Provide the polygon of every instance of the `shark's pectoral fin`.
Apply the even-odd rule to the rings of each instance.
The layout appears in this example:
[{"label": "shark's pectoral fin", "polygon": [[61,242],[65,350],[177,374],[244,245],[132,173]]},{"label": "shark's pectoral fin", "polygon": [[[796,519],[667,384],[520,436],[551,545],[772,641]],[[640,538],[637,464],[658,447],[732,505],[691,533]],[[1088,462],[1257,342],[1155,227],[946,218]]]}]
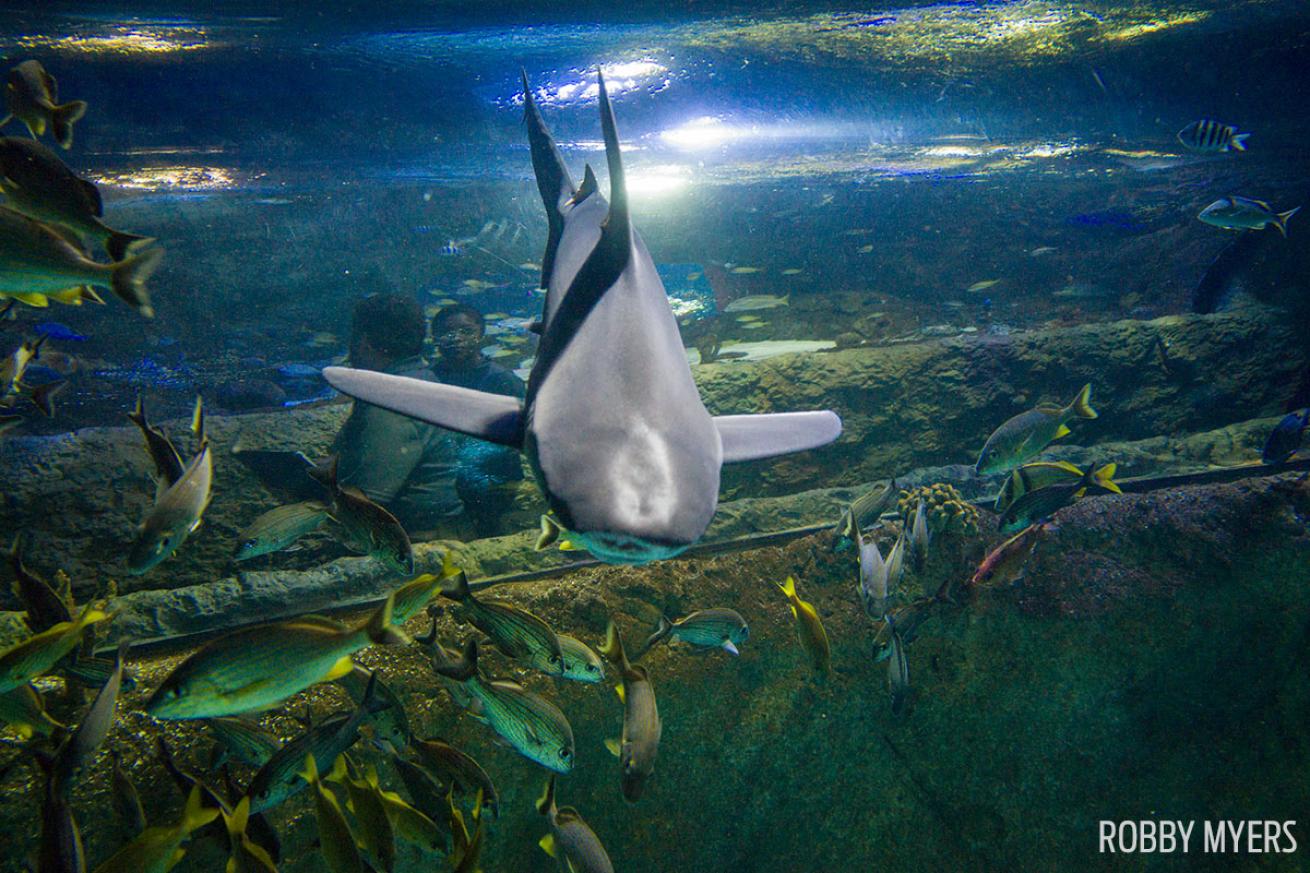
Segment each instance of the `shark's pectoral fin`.
[{"label": "shark's pectoral fin", "polygon": [[724,463],[753,460],[816,448],[832,442],[840,435],[842,427],[840,418],[831,410],[765,414],[716,416],[713,420],[721,438]]},{"label": "shark's pectoral fin", "polygon": [[523,434],[521,402],[516,398],[412,378],[341,367],[329,367],[323,370],[324,379],[337,390],[357,399],[422,421],[498,444],[521,448]]}]

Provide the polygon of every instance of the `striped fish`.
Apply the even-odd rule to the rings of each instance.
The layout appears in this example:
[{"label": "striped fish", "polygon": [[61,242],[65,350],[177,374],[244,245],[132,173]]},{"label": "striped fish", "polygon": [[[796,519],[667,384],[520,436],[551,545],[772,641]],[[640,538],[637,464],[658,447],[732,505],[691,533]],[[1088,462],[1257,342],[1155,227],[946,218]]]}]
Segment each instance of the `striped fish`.
[{"label": "striped fish", "polygon": [[476,760],[461,750],[438,738],[414,741],[412,747],[423,764],[443,782],[449,784],[456,793],[473,795],[481,791],[484,807],[491,809],[494,817],[499,818],[499,795],[491,778]]},{"label": "striped fish", "polygon": [[605,676],[604,664],[599,655],[583,642],[565,634],[557,634],[562,654],[562,671],[555,667],[546,660],[546,650],[540,649],[534,652],[529,664],[533,669],[565,679],[593,684],[601,682]]},{"label": "striped fish", "polygon": [[468,622],[489,636],[498,649],[507,656],[531,664],[549,675],[560,676],[563,672],[563,656],[558,636],[544,621],[532,613],[508,602],[496,600],[479,600],[472,595],[466,574],[459,572],[454,579],[454,588],[442,591],[443,595],[459,604],[455,610],[456,617]]},{"label": "striped fish", "polygon": [[720,648],[733,655],[739,655],[738,646],[748,639],[749,631],[746,621],[737,611],[727,608],[712,608],[694,612],[676,621],[670,621],[666,616],[661,616],[658,626],[643,648],[643,653],[662,640],[679,640],[694,646],[709,648]]},{"label": "striped fish", "polygon": [[462,682],[474,700],[473,712],[524,756],[555,772],[566,773],[571,771],[575,758],[575,748],[572,728],[564,715],[553,703],[511,681],[485,679],[477,671],[478,656],[476,640],[470,639],[466,645],[463,657],[457,664],[436,668],[443,675]]},{"label": "striped fish", "polygon": [[228,758],[256,768],[263,767],[278,749],[277,739],[269,732],[251,720],[230,716],[207,719],[206,723],[216,742],[216,748],[211,769],[216,769]]},{"label": "striped fish", "polygon": [[1251,134],[1239,133],[1235,127],[1210,119],[1202,119],[1193,122],[1177,133],[1178,140],[1189,149],[1199,152],[1212,153],[1227,152],[1231,150],[1246,151],[1245,141]]}]

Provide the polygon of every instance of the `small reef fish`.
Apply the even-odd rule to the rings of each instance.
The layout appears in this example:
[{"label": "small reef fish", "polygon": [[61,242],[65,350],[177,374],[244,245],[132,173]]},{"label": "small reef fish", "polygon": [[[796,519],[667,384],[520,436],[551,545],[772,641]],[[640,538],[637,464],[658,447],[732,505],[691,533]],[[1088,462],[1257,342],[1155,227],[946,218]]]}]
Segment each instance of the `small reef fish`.
[{"label": "small reef fish", "polygon": [[57,624],[44,631],[17,643],[0,653],[0,694],[4,694],[24,685],[53,668],[57,663],[79,645],[86,629],[112,617],[94,605],[88,604],[74,620]]},{"label": "small reef fish", "polygon": [[[429,853],[449,853],[451,847],[445,831],[428,815],[411,805],[398,794],[382,789],[376,768],[371,764],[360,769],[353,766],[348,757],[342,756],[347,765],[347,776],[342,780],[351,796],[353,809],[359,810],[367,804],[383,813],[394,837],[412,844]],[[354,800],[358,793],[360,800]]]},{"label": "small reef fish", "polygon": [[889,620],[882,622],[876,633],[873,648],[873,663],[881,662],[892,655],[893,632],[899,636],[903,645],[908,645],[917,637],[921,627],[929,618],[933,617],[940,601],[935,597],[927,596],[893,610],[886,616]]},{"label": "small reef fish", "polygon": [[752,266],[735,266],[730,269],[730,273],[738,275],[752,275],[761,272],[761,268]]},{"label": "small reef fish", "polygon": [[157,484],[157,496],[180,479],[184,469],[184,465],[178,452],[169,438],[157,427],[150,424],[147,419],[141,395],[138,395],[134,411],[128,414],[129,419],[141,430],[146,443],[147,451],[154,465],[154,474]]},{"label": "small reef fish", "polygon": [[395,754],[407,747],[412,739],[412,733],[404,706],[399,697],[385,683],[377,672],[356,666],[338,680],[356,705],[362,706],[371,686],[378,702],[382,705],[380,709],[369,714],[369,720],[372,726],[374,743]]},{"label": "small reef fish", "polygon": [[307,501],[278,507],[259,515],[240,535],[234,560],[240,562],[286,549],[302,537],[318,528],[330,516],[327,505],[319,501]]},{"label": "small reef fish", "polygon": [[552,775],[547,783],[543,794],[536,804],[537,811],[546,818],[551,831],[539,841],[539,845],[550,857],[555,859],[570,873],[614,873],[613,865],[604,847],[592,829],[574,808],[557,809],[555,799],[556,778]]},{"label": "small reef fish", "polygon": [[47,321],[34,326],[37,334],[51,340],[78,342],[85,342],[88,337],[59,322]]},{"label": "small reef fish", "polygon": [[1000,515],[998,527],[1003,533],[1014,533],[1050,517],[1057,511],[1082,497],[1089,486],[1096,486],[1107,492],[1121,493],[1119,486],[1112,481],[1117,464],[1111,463],[1095,469],[1089,467],[1087,473],[1078,481],[1052,485],[1025,494],[1017,499]]},{"label": "small reef fish", "polygon": [[152,317],[154,312],[145,284],[163,256],[163,248],[153,248],[106,265],[92,260],[51,227],[7,207],[0,207],[0,296],[13,297],[28,305],[44,307],[50,298],[65,303],[79,302],[85,297],[81,286],[92,285],[106,286],[144,317]]},{"label": "small reef fish", "polygon": [[61,623],[72,621],[72,613],[68,601],[52,588],[46,580],[31,572],[23,563],[22,556],[24,538],[21,532],[16,535],[8,555],[9,565],[15,576],[13,591],[25,610],[24,622],[31,633],[39,633]]},{"label": "small reef fish", "polygon": [[1283,463],[1300,449],[1304,433],[1310,421],[1310,407],[1301,413],[1290,413],[1282,419],[1269,435],[1262,450],[1261,459],[1264,464],[1270,465]]},{"label": "small reef fish", "polygon": [[597,653],[584,643],[571,636],[564,634],[557,634],[562,656],[562,672],[556,673],[554,668],[547,659],[548,653],[541,649],[535,649],[529,659],[528,666],[539,671],[565,679],[593,684],[601,682],[605,678],[604,662]]},{"label": "small reef fish", "polygon": [[71,804],[71,792],[61,785],[54,774],[54,758],[43,750],[33,750],[32,756],[44,774],[44,784],[41,807],[41,834],[36,856],[35,869],[44,873],[49,870],[55,873],[85,873],[87,866],[84,846]]},{"label": "small reef fish", "polygon": [[365,694],[365,701],[349,713],[339,713],[311,726],[303,733],[284,744],[253,777],[246,792],[251,798],[251,813],[261,813],[278,805],[303,790],[307,784],[300,776],[307,755],[313,755],[317,761],[334,762],[358,740],[360,727],[378,705],[371,691]]},{"label": "small reef fish", "polygon": [[617,668],[620,680],[615,690],[625,708],[620,738],[607,740],[606,746],[619,760],[621,768],[621,790],[627,802],[636,802],[643,792],[646,783],[653,774],[662,733],[662,725],[652,684],[644,667],[632,665],[628,659],[616,625],[611,619],[607,627],[606,640],[600,652]]},{"label": "small reef fish", "polygon": [[910,676],[903,638],[896,628],[894,618],[888,615],[886,623],[890,631],[890,648],[888,660],[888,682],[891,699],[892,712],[896,715],[902,715],[909,700],[910,690]]},{"label": "small reef fish", "polygon": [[1189,124],[1177,133],[1177,140],[1190,150],[1205,153],[1222,153],[1231,150],[1246,151],[1245,141],[1249,138],[1250,133],[1239,133],[1236,127],[1210,119],[1200,119]]},{"label": "small reef fish", "polygon": [[366,868],[350,826],[335,794],[322,783],[314,756],[311,752],[304,759],[304,768],[298,775],[313,791],[320,849],[328,873],[362,873]]},{"label": "small reef fish", "polygon": [[1042,246],[1033,249],[1028,253],[1032,257],[1039,257],[1057,251],[1057,247],[1051,246]]},{"label": "small reef fish", "polygon": [[46,339],[43,335],[40,339],[25,341],[0,363],[0,408],[11,408],[16,405],[21,397],[26,396],[42,414],[48,417],[53,416],[54,409],[52,400],[54,393],[64,385],[63,381],[55,382],[33,387],[24,382],[23,378],[32,363],[39,358],[41,349]]},{"label": "small reef fish", "polygon": [[789,305],[789,295],[750,295],[733,299],[722,311],[726,313],[734,313],[756,311],[771,309]]},{"label": "small reef fish", "polygon": [[0,723],[7,725],[18,733],[21,739],[28,740],[35,734],[50,736],[57,730],[62,731],[67,729],[47,713],[42,696],[29,684],[24,684],[0,695]]},{"label": "small reef fish", "polygon": [[176,824],[169,826],[157,826],[148,828],[132,841],[95,868],[94,873],[165,873],[176,865],[184,855],[183,845],[194,831],[219,817],[220,812],[218,808],[203,807],[201,801],[201,787],[195,786],[189,795],[182,816]]},{"label": "small reef fish", "polygon": [[57,83],[38,60],[26,60],[11,69],[8,75],[5,91],[6,106],[10,115],[0,121],[0,126],[8,122],[10,117],[16,117],[25,124],[33,138],[41,137],[49,127],[56,142],[64,149],[70,148],[73,140],[73,125],[86,114],[87,104],[79,99],[59,105]]},{"label": "small reef fish", "polygon": [[100,193],[95,184],[79,177],[53,152],[37,141],[14,137],[0,137],[0,190],[5,194],[8,207],[53,228],[66,230],[71,242],[79,245],[88,240],[101,244],[113,261],[122,261],[134,249],[149,245],[153,239],[116,230],[103,223],[103,205]]},{"label": "small reef fish", "polygon": [[926,522],[925,503],[921,499],[917,504],[916,511],[910,527],[910,535],[907,541],[907,548],[911,563],[917,573],[921,571],[926,561],[930,542],[931,534]]},{"label": "small reef fish", "polygon": [[980,293],[993,287],[1003,281],[999,279],[990,279],[976,282],[965,289],[967,293]]},{"label": "small reef fish", "polygon": [[1012,417],[995,430],[986,441],[976,465],[976,471],[981,475],[1009,471],[1038,454],[1052,441],[1071,433],[1066,423],[1074,418],[1096,419],[1097,413],[1090,405],[1091,384],[1083,386],[1078,394],[1066,407],[1040,406]]},{"label": "small reef fish", "polygon": [[278,749],[278,741],[271,733],[246,718],[230,716],[208,718],[205,723],[215,739],[215,753],[211,759],[211,770],[229,759],[259,769],[269,761]]},{"label": "small reef fish", "polygon": [[124,646],[119,647],[113,672],[100,690],[75,730],[62,741],[54,766],[55,778],[62,786],[71,787],[82,771],[95,758],[114,724],[119,693],[122,686]]},{"label": "small reef fish", "polygon": [[433,598],[440,594],[445,581],[460,571],[450,563],[450,551],[443,554],[443,568],[441,574],[422,574],[407,582],[395,591],[395,605],[393,615],[393,624],[402,625],[426,607]]},{"label": "small reef fish", "polygon": [[309,470],[308,474],[325,487],[331,496],[330,518],[336,523],[334,530],[348,547],[373,557],[403,576],[413,574],[413,554],[411,542],[402,525],[392,513],[366,496],[363,491],[353,486],[340,486],[338,479],[338,456],[333,455],[327,463]]},{"label": "small reef fish", "polygon": [[1203,210],[1198,217],[1202,222],[1224,229],[1233,230],[1260,230],[1272,224],[1283,237],[1287,236],[1287,221],[1302,208],[1298,207],[1276,214],[1267,202],[1236,196],[1229,196],[1213,202]]},{"label": "small reef fish", "polygon": [[889,592],[887,570],[887,565],[875,541],[865,542],[861,533],[857,529],[856,540],[859,554],[858,591],[865,612],[870,618],[879,619],[885,616]]},{"label": "small reef fish", "polygon": [[1039,523],[1026,528],[994,548],[979,565],[967,586],[973,590],[989,587],[1003,587],[1017,582],[1022,576],[1025,567],[1040,538],[1053,526],[1049,523]]},{"label": "small reef fish", "polygon": [[459,794],[481,795],[484,806],[491,809],[494,817],[499,818],[499,795],[491,778],[475,759],[466,753],[441,739],[434,739],[416,740],[412,746],[420,759],[433,774]]},{"label": "small reef fish", "polygon": [[1007,507],[1024,494],[1054,484],[1082,478],[1085,472],[1067,461],[1049,462],[1039,461],[1022,465],[1011,473],[1002,486],[997,496],[994,506],[996,513],[1003,513]]},{"label": "small reef fish", "polygon": [[775,583],[788,599],[795,622],[798,639],[810,658],[814,671],[821,675],[827,675],[831,668],[831,653],[829,640],[818,613],[811,604],[801,599],[796,592],[795,579],[789,575],[783,583]]},{"label": "small reef fish", "polygon": [[801,274],[803,270],[799,268],[788,268],[781,271],[781,275],[786,276],[793,276]]},{"label": "small reef fish", "polygon": [[847,541],[855,542],[857,532],[874,523],[889,508],[899,492],[897,484],[893,478],[877,485],[857,498],[843,512],[837,524],[835,546],[840,547]]},{"label": "small reef fish", "polygon": [[146,712],[155,718],[168,719],[204,718],[270,709],[286,698],[317,683],[340,678],[355,668],[350,656],[369,644],[405,644],[409,639],[391,623],[394,594],[363,623],[355,628],[321,616],[311,616],[238,630],[205,644],[170,673],[146,705]]},{"label": "small reef fish", "polygon": [[192,428],[199,442],[198,452],[183,470],[179,478],[157,494],[155,504],[142,522],[128,555],[127,570],[132,575],[144,574],[174,553],[199,526],[212,497],[213,463],[211,447],[204,430],[202,401],[197,397]]},{"label": "small reef fish", "polygon": [[[71,659],[66,659],[58,665],[58,670],[62,672],[66,680],[91,689],[99,689],[108,682],[117,669],[116,661],[112,659],[93,657],[78,653]],[[121,679],[122,691],[132,691],[136,684],[134,675],[129,671],[124,670]]]},{"label": "small reef fish", "polygon": [[749,629],[745,619],[735,610],[728,608],[711,608],[697,611],[675,621],[671,621],[665,616],[661,616],[655,631],[647,640],[643,649],[643,653],[659,642],[678,640],[697,647],[723,650],[734,656],[740,655],[739,647],[749,639]]},{"label": "small reef fish", "polygon": [[472,710],[515,749],[530,760],[558,773],[570,772],[575,762],[575,747],[572,729],[563,713],[551,702],[516,683],[505,680],[486,680],[479,675],[476,639],[469,639],[460,662],[436,668],[439,674],[463,683],[473,701]]},{"label": "small reef fish", "polygon": [[857,252],[861,254],[868,254],[872,252],[875,247],[871,244],[867,244],[860,247]]},{"label": "small reef fish", "polygon": [[455,574],[452,588],[442,590],[442,595],[456,602],[455,615],[488,635],[496,647],[507,656],[521,661],[542,663],[550,675],[561,675],[563,670],[563,657],[558,637],[547,623],[534,614],[509,602],[491,599],[482,600],[474,596],[469,587],[467,576],[462,571]]}]

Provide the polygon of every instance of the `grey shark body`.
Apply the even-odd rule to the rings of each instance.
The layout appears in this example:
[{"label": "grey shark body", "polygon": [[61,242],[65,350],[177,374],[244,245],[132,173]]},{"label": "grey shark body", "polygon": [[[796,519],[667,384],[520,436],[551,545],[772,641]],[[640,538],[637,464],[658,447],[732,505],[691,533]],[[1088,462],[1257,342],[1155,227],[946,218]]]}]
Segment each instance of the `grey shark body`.
[{"label": "grey shark body", "polygon": [[523,450],[559,524],[598,559],[618,563],[641,563],[678,554],[700,538],[716,510],[721,465],[819,447],[840,435],[841,420],[831,411],[711,417],[694,384],[674,316],[652,259],[629,219],[618,140],[607,92],[601,80],[600,101],[612,202],[601,196],[589,166],[581,187],[575,186],[536,107],[525,78],[525,109],[534,169],[550,226],[541,282],[547,291],[540,329],[541,339],[524,401],[436,383],[338,367],[326,368],[324,378],[344,394],[451,429]]}]

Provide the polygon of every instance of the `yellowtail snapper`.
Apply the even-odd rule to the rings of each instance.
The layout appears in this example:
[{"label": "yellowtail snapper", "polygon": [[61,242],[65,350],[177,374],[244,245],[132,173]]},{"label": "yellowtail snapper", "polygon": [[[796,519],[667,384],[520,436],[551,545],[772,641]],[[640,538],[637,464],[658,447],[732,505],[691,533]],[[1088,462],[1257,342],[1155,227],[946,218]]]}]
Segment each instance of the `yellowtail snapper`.
[{"label": "yellowtail snapper", "polygon": [[1049,518],[1057,511],[1082,497],[1088,488],[1094,486],[1111,493],[1121,493],[1119,486],[1112,480],[1117,464],[1111,463],[1098,468],[1089,468],[1086,474],[1077,481],[1052,485],[1025,494],[1013,502],[1000,516],[999,529],[1005,533],[1016,533],[1031,525]]},{"label": "yellowtail snapper", "polygon": [[350,656],[370,644],[405,644],[409,639],[391,623],[392,596],[363,623],[354,627],[317,615],[238,630],[205,644],[170,673],[147,703],[146,712],[156,718],[171,719],[203,718],[266,710],[279,704],[282,700],[317,683],[341,678],[355,668]]},{"label": "yellowtail snapper", "polygon": [[381,799],[359,775],[348,754],[343,753],[340,760],[344,763],[344,770],[338,770],[327,777],[329,781],[337,780],[345,787],[348,798],[347,808],[353,813],[357,826],[356,832],[365,851],[376,867],[389,873],[395,869],[396,851],[394,830]]},{"label": "yellowtail snapper", "polygon": [[50,716],[46,711],[42,696],[29,684],[24,684],[0,695],[0,722],[14,729],[23,740],[28,740],[35,734],[49,736],[57,730],[65,730],[64,726]]},{"label": "yellowtail snapper", "polygon": [[622,729],[620,738],[607,740],[606,747],[619,759],[621,767],[621,790],[626,800],[633,803],[639,799],[649,778],[653,774],[662,732],[662,725],[652,684],[644,667],[632,665],[627,658],[618,629],[611,619],[607,628],[606,641],[600,652],[618,669],[619,679],[616,691],[625,708]]},{"label": "yellowtail snapper", "polygon": [[1008,420],[993,432],[986,442],[976,464],[976,470],[981,475],[1009,471],[1038,454],[1051,442],[1070,433],[1067,423],[1074,418],[1095,419],[1097,414],[1090,404],[1091,384],[1083,387],[1075,398],[1065,407],[1046,405],[1021,413]]}]

